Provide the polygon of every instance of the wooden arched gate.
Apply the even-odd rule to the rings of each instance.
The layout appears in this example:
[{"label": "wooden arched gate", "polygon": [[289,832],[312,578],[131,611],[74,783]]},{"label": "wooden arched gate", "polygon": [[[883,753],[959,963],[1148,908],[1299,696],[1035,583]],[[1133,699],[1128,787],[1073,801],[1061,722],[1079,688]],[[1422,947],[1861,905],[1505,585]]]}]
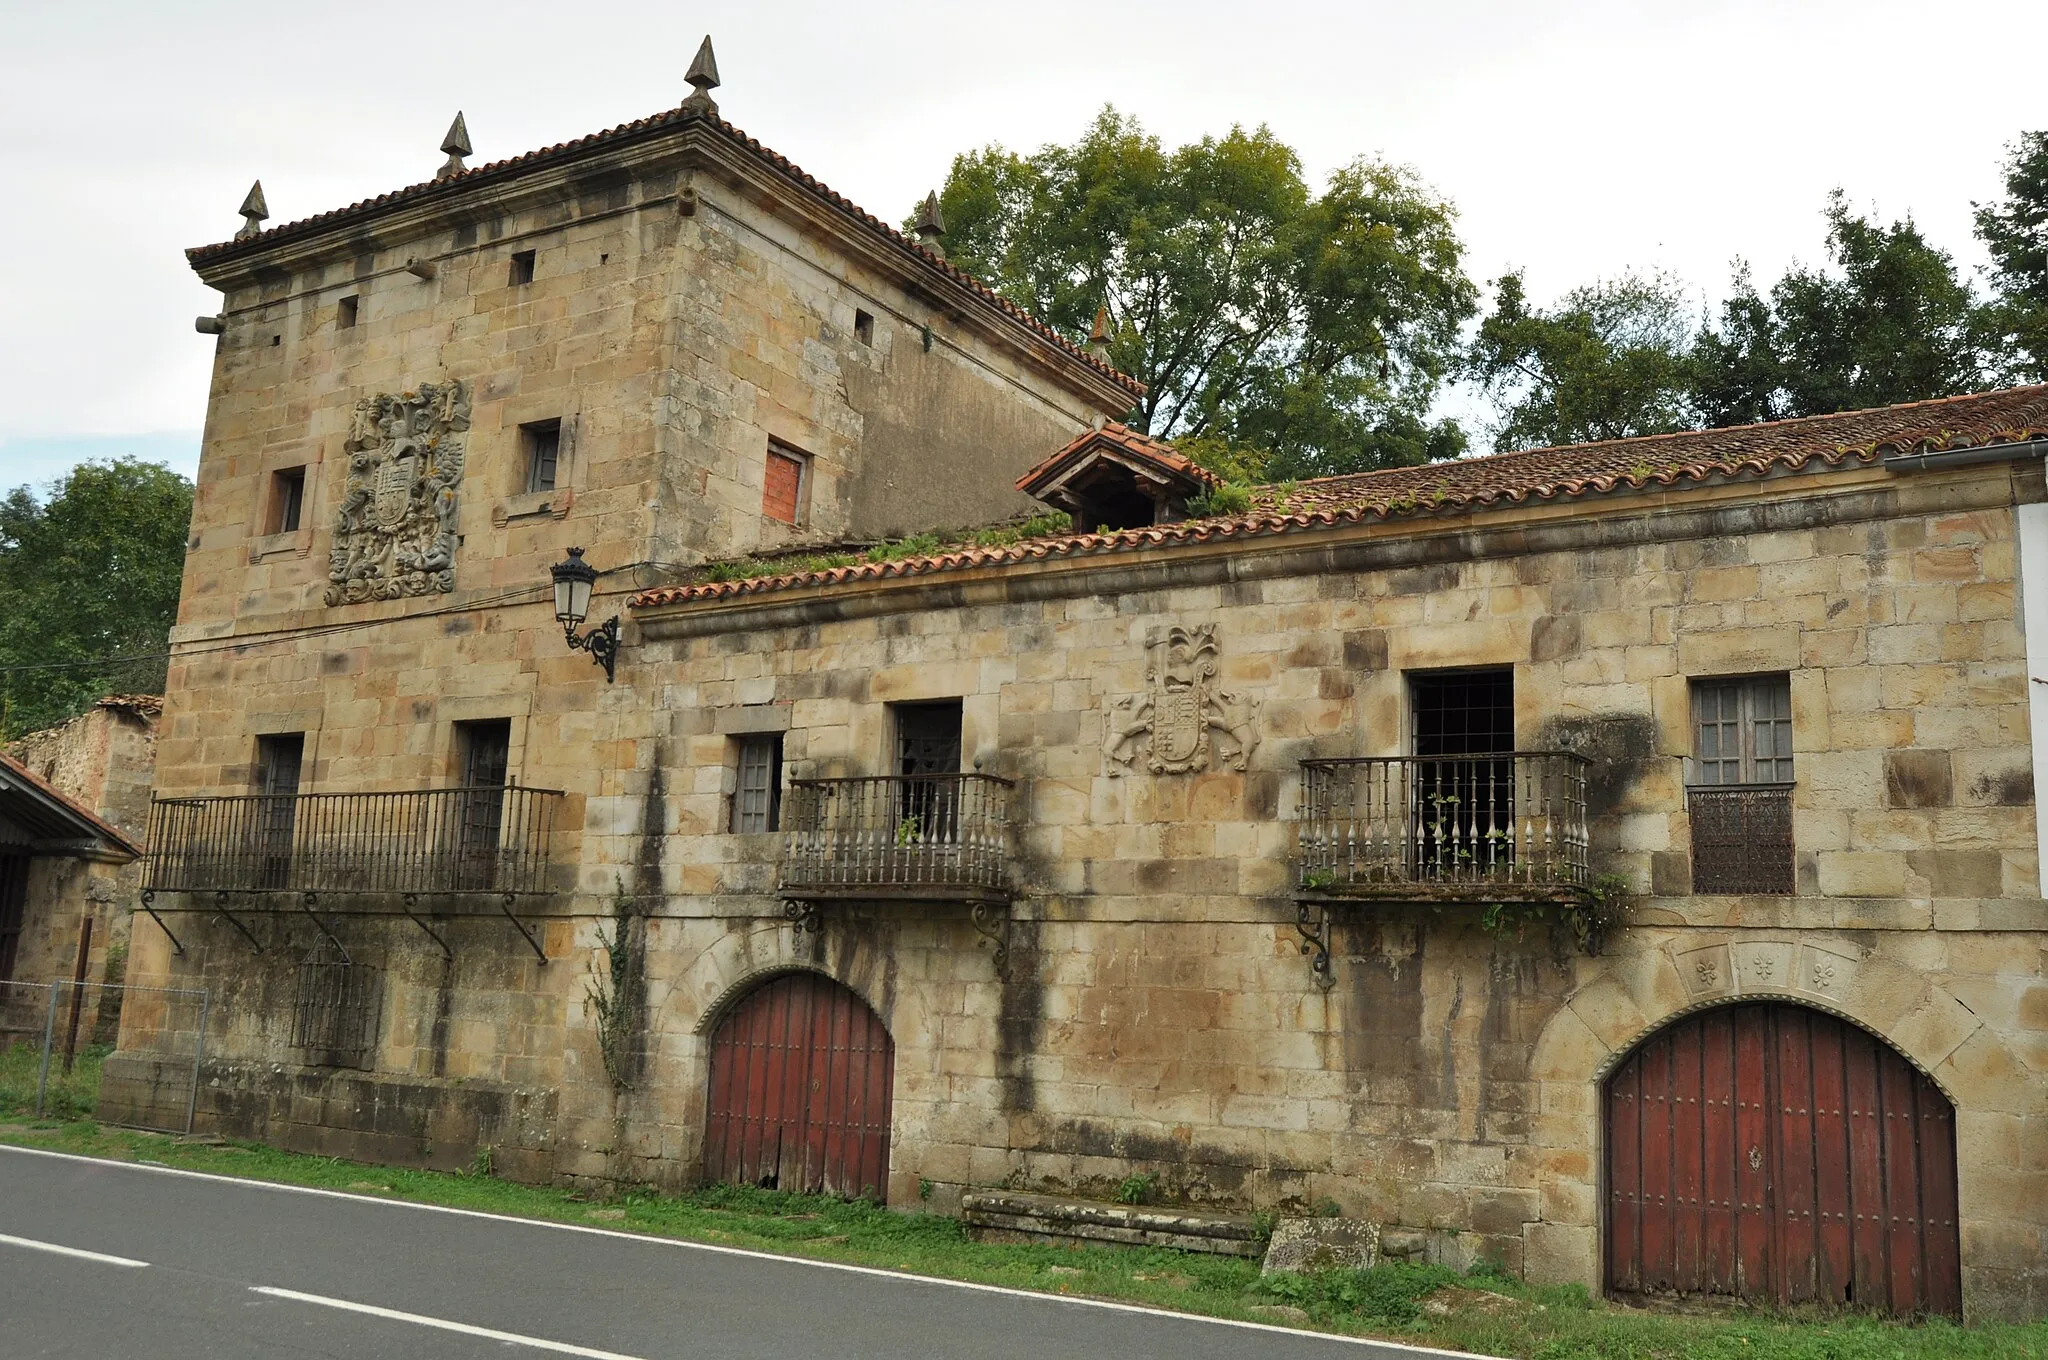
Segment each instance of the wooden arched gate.
[{"label": "wooden arched gate", "polygon": [[1606,1265],[1608,1288],[1620,1293],[1695,1293],[1904,1315],[1961,1313],[1955,1129],[1951,1104],[1931,1082],[1879,1039],[1834,1016],[1788,1002],[1734,1004],[1684,1018],[1645,1040],[1606,1084]]},{"label": "wooden arched gate", "polygon": [[879,1017],[852,991],[819,973],[799,972],[776,976],[747,993],[722,1018],[713,1034],[704,1150],[705,1178],[710,1181],[878,1199],[886,1196],[893,1081],[893,1043]]}]

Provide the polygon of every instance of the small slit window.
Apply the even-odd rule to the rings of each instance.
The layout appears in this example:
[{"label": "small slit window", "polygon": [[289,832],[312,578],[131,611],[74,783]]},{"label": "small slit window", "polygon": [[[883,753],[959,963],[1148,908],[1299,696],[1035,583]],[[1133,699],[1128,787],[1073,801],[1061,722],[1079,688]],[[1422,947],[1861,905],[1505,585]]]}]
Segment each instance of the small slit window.
[{"label": "small slit window", "polygon": [[557,484],[561,439],[561,421],[556,419],[520,425],[520,440],[525,471],[524,490],[529,493],[555,490]]},{"label": "small slit window", "polygon": [[863,345],[872,346],[874,342],[874,316],[863,310],[855,310],[854,331],[857,339]]},{"label": "small slit window", "polygon": [[339,299],[337,306],[336,323],[337,329],[352,329],[358,324],[359,304],[359,296],[351,295]]},{"label": "small slit window", "polygon": [[303,511],[306,471],[304,466],[274,471],[271,476],[270,499],[265,532],[271,535],[296,532],[300,527]]},{"label": "small slit window", "polygon": [[535,276],[536,251],[528,250],[513,253],[510,258],[509,285],[518,286],[532,283]]}]

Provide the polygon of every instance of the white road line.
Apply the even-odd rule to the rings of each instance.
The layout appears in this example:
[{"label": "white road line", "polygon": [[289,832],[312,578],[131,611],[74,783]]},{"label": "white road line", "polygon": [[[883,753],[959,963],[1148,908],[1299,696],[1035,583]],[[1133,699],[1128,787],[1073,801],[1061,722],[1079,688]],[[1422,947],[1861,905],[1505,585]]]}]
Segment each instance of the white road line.
[{"label": "white road line", "polygon": [[251,1189],[326,1198],[482,1220],[503,1225],[536,1228],[608,1238],[647,1245],[776,1262],[783,1264],[1046,1303],[1157,1317],[1180,1322],[1283,1335],[1301,1340],[1379,1348],[1389,1354],[1450,1360],[1493,1360],[1475,1353],[1451,1351],[1386,1340],[1181,1312],[1157,1307],[974,1282],[669,1237],[467,1209],[206,1172],[0,1143],[0,1151],[91,1164],[99,1167],[215,1182]]},{"label": "white road line", "polygon": [[554,1341],[351,1301],[268,1286],[250,1286],[251,1292],[297,1302],[338,1309],[551,1352],[589,1358],[593,1360],[640,1360],[621,1353]]},{"label": "white road line", "polygon": [[132,1268],[146,1268],[149,1262],[105,1254],[0,1233],[0,1244],[8,1245],[116,1266]]}]

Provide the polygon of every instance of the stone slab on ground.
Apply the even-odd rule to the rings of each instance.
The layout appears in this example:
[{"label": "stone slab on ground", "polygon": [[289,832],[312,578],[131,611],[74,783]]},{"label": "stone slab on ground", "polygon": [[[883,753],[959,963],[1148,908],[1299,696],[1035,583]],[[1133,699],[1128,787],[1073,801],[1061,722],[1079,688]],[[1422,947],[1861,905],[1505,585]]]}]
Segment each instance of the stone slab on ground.
[{"label": "stone slab on ground", "polygon": [[975,1240],[1001,1242],[1051,1242],[1092,1241],[1163,1247],[1254,1258],[1261,1254],[1262,1244],[1257,1226],[1248,1216],[1159,1207],[1140,1206],[1009,1191],[970,1191],[962,1196],[962,1218]]},{"label": "stone slab on ground", "polygon": [[1345,1218],[1282,1218],[1276,1222],[1263,1259],[1262,1274],[1340,1269],[1371,1269],[1379,1257],[1381,1225],[1370,1220]]}]

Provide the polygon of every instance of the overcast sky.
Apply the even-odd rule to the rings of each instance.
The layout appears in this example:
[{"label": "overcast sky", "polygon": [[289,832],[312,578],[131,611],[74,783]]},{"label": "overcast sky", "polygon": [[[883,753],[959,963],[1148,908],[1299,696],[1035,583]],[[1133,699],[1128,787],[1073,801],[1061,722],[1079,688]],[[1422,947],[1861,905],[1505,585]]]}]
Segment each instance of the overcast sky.
[{"label": "overcast sky", "polygon": [[1458,205],[1475,279],[1523,266],[1539,298],[1627,267],[1670,269],[1709,299],[1724,289],[1731,257],[1745,256],[1766,284],[1792,259],[1819,257],[1824,196],[1839,184],[1858,206],[1907,215],[1974,269],[1970,203],[1996,196],[2003,148],[2023,130],[2048,126],[2048,94],[2029,66],[2048,45],[2048,5],[2038,0],[1535,4],[1501,0],[1401,0],[1382,3],[1063,3],[663,3],[318,4],[0,0],[0,450],[0,487],[47,480],[81,458],[130,452],[194,469],[213,346],[191,324],[218,301],[185,267],[181,248],[228,238],[250,179],[261,176],[276,225],[430,177],[451,115],[463,108],[481,164],[672,107],[688,92],[682,75],[703,33],[715,35],[724,116],[890,221],[942,180],[954,152],[997,140],[1019,149],[1071,138],[1109,100],[1172,144],[1262,121],[1296,148],[1314,178],[1364,152],[1407,162]]}]

